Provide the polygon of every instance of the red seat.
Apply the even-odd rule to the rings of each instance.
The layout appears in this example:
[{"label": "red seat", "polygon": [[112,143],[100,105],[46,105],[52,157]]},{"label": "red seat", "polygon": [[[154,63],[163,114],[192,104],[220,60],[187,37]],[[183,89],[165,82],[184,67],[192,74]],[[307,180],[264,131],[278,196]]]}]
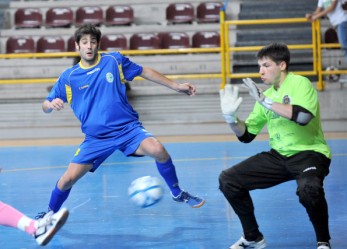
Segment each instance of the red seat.
[{"label": "red seat", "polygon": [[127,5],[115,5],[107,8],[106,13],[105,20],[105,24],[108,25],[129,25],[133,22],[134,18],[134,15],[132,7]]},{"label": "red seat", "polygon": [[141,50],[156,49],[160,49],[161,47],[161,43],[160,39],[158,35],[154,33],[139,33],[131,36],[130,41],[130,49],[135,50]]},{"label": "red seat", "polygon": [[209,32],[211,31],[205,32],[198,32],[193,35],[192,40],[192,46],[195,48],[205,48],[220,47],[220,34],[217,32],[213,31]]},{"label": "red seat", "polygon": [[15,28],[40,28],[42,25],[42,15],[39,8],[20,8],[15,11],[14,18]]},{"label": "red seat", "polygon": [[63,38],[58,36],[47,36],[43,37],[40,37],[37,42],[37,52],[40,53],[60,52],[65,52],[65,42]]},{"label": "red seat", "polygon": [[194,14],[194,8],[192,4],[188,3],[171,3],[166,9],[166,19],[170,24],[187,23],[192,23],[195,17]]},{"label": "red seat", "polygon": [[214,23],[219,22],[219,15],[221,7],[223,6],[222,3],[218,2],[203,2],[199,4],[197,8],[197,14],[196,12],[197,17],[197,21],[200,23]]},{"label": "red seat", "polygon": [[74,36],[71,36],[67,41],[67,51],[70,52],[76,52],[75,40]]},{"label": "red seat", "polygon": [[47,10],[46,15],[46,26],[49,27],[70,27],[73,23],[73,10],[68,7],[61,7],[63,8],[58,7],[56,8],[51,8]]},{"label": "red seat", "polygon": [[172,49],[189,48],[190,46],[189,38],[188,34],[187,34],[183,32],[171,32],[169,33],[162,33],[160,34],[161,42],[161,48],[166,49]]},{"label": "red seat", "polygon": [[125,36],[121,34],[114,34],[112,35],[103,35],[101,38],[100,49],[103,51],[115,51],[126,50],[127,48],[127,40]]},{"label": "red seat", "polygon": [[76,17],[75,22],[77,26],[79,26],[86,23],[90,23],[94,25],[99,26],[103,23],[103,12],[101,8],[97,6],[93,6],[95,7],[79,7],[76,11]]},{"label": "red seat", "polygon": [[35,53],[35,43],[32,37],[26,36],[16,36],[14,37],[10,37],[7,39],[6,46],[6,53]]}]

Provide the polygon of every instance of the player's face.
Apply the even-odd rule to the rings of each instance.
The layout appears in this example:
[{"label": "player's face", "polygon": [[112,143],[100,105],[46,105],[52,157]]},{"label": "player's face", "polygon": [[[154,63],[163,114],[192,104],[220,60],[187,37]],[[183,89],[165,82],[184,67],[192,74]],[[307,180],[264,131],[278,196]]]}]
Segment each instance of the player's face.
[{"label": "player's face", "polygon": [[285,62],[280,62],[282,63],[277,64],[269,58],[268,57],[264,57],[258,60],[259,70],[260,76],[262,81],[266,84],[272,85],[279,86],[284,79],[282,73],[285,72]]},{"label": "player's face", "polygon": [[91,66],[95,64],[97,60],[98,56],[98,44],[97,39],[93,36],[88,34],[82,36],[78,44],[76,44],[76,48],[79,52],[81,57],[82,64],[85,66]]}]

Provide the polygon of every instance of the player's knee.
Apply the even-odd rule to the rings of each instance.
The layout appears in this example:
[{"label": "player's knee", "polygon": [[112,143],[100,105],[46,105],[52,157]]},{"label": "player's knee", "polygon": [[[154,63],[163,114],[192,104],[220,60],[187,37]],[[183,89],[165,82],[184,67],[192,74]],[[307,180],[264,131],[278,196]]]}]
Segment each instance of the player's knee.
[{"label": "player's knee", "polygon": [[229,169],[222,171],[219,176],[219,188],[225,195],[232,196],[236,195],[239,189],[234,185],[237,183],[236,174],[235,170],[233,168],[229,168]]},{"label": "player's knee", "polygon": [[150,149],[148,149],[148,154],[153,157],[158,161],[163,162],[167,161],[170,157],[170,156],[163,145],[162,145],[159,141],[152,144]]},{"label": "player's knee", "polygon": [[306,207],[310,207],[314,206],[319,205],[320,201],[324,198],[324,190],[322,186],[322,182],[318,177],[314,176],[308,176],[310,177],[305,177],[298,180],[298,184],[297,193],[298,194],[300,203]]}]

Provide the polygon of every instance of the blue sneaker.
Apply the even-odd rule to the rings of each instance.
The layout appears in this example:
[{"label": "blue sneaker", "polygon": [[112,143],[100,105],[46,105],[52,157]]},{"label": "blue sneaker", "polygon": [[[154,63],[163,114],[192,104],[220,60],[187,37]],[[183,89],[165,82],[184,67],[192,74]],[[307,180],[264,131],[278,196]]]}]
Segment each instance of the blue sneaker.
[{"label": "blue sneaker", "polygon": [[194,208],[198,208],[204,205],[205,204],[205,200],[201,198],[194,196],[193,196],[187,192],[186,191],[182,191],[178,196],[172,196],[173,200],[177,202],[184,202],[188,204],[192,207]]}]

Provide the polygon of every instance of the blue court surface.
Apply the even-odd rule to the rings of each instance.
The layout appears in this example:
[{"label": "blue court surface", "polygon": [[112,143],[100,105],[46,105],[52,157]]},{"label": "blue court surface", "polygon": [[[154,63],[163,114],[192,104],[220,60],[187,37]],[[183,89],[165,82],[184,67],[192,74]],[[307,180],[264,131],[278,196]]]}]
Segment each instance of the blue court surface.
[{"label": "blue court surface", "polygon": [[[127,188],[133,179],[146,175],[159,176],[153,160],[149,157],[137,158],[127,158],[117,151],[94,173],[89,173],[74,186],[69,197],[64,206],[70,209],[70,216],[66,224],[45,248],[59,249],[140,249],[226,249],[241,236],[242,231],[238,220],[218,188],[218,176],[222,170],[258,152],[269,149],[268,142],[259,140],[249,144],[244,144],[235,141],[199,142],[168,142],[164,144],[174,160],[182,188],[206,199],[206,204],[198,209],[191,208],[186,204],[182,204],[172,201],[167,186],[164,198],[157,205],[144,209],[138,208],[128,201]],[[0,147],[0,153],[2,172],[0,176],[0,196],[1,200],[15,207],[32,218],[40,211],[46,211],[51,191],[58,179],[64,171],[78,145],[56,146],[22,146]],[[269,189],[252,191],[252,194],[260,227],[268,243],[268,248],[277,249],[316,249],[314,232],[305,210],[298,201],[295,182],[289,182]],[[347,139],[331,139],[327,141],[332,148],[333,156],[330,173],[325,182],[326,195],[329,206],[332,249],[347,249],[347,174]],[[30,236],[13,228],[0,227],[0,249],[23,249],[40,248]]]}]

